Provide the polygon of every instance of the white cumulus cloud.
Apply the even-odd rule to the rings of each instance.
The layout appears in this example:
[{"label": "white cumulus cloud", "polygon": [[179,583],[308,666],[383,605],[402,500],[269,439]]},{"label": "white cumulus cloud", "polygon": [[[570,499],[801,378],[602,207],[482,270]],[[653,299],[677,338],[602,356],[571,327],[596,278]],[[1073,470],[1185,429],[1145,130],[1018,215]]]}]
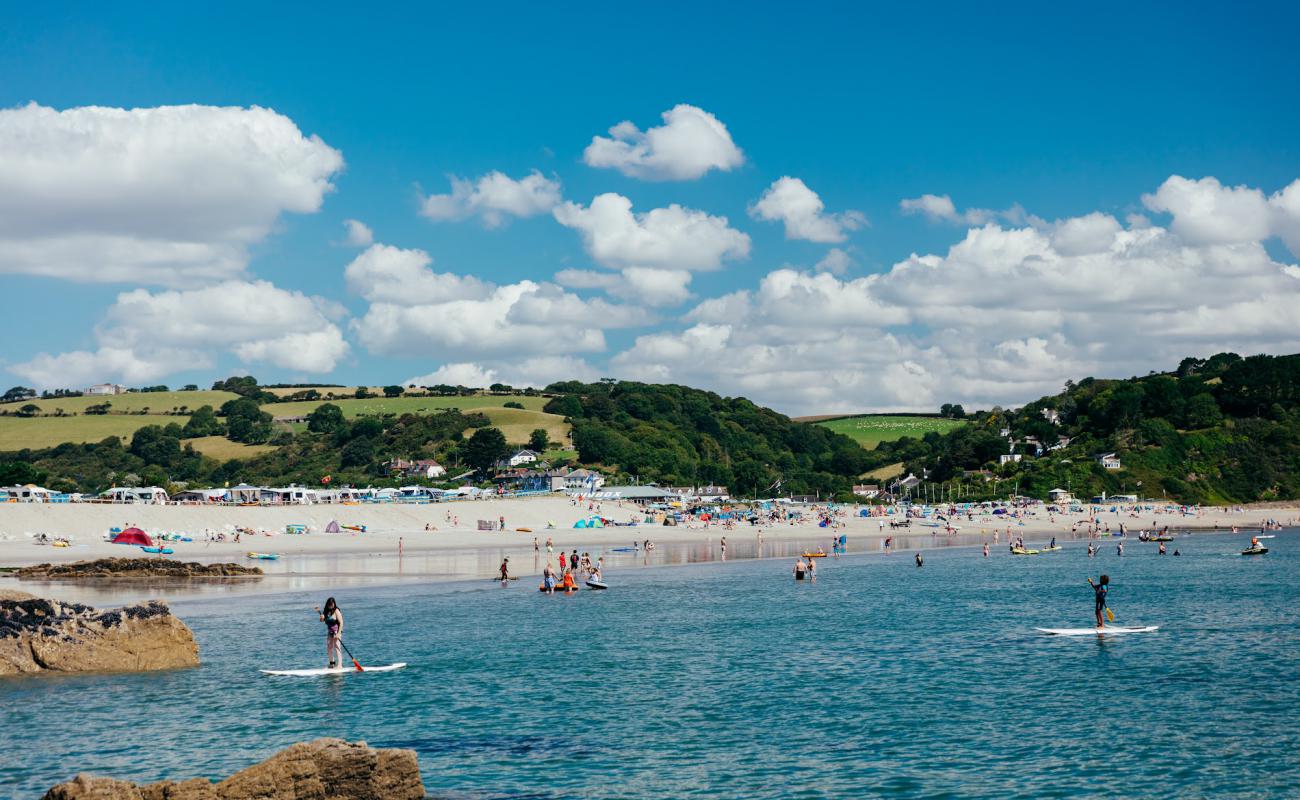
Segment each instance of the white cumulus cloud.
[{"label": "white cumulus cloud", "polygon": [[856,230],[866,225],[866,217],[856,210],[833,214],[826,213],[822,199],[800,179],[784,176],[775,181],[749,209],[750,215],[756,219],[766,221],[778,221],[784,223],[786,238],[826,243],[843,242],[847,237],[846,231]]},{"label": "white cumulus cloud", "polygon": [[665,124],[642,131],[630,121],[623,121],[609,130],[610,137],[595,136],[584,152],[584,163],[596,168],[613,168],[630,177],[652,180],[687,180],[699,178],[712,169],[728,171],[745,163],[743,153],[734,143],[725,125],[712,114],[692,105],[680,104],[661,114]]},{"label": "white cumulus cloud", "polygon": [[550,179],[535,170],[518,181],[499,171],[492,171],[474,180],[451,176],[452,192],[445,194],[433,194],[423,198],[420,215],[435,221],[461,220],[478,215],[489,228],[501,227],[510,217],[531,217],[548,212],[561,202],[561,186],[558,180]]},{"label": "white cumulus cloud", "polygon": [[231,281],[193,290],[151,292],[142,288],[120,294],[96,329],[97,350],[38,355],[8,369],[42,387],[64,387],[111,379],[132,383],[148,382],[178,371],[213,367],[222,353],[231,353],[242,362],[268,364],[297,372],[329,373],[350,349],[339,328],[329,318],[334,311],[327,302],[264,282]]},{"label": "white cumulus cloud", "polygon": [[347,231],[347,243],[353,246],[366,247],[373,243],[374,238],[372,229],[364,223],[354,219],[348,219],[343,222]]},{"label": "white cumulus cloud", "polygon": [[746,258],[750,250],[750,236],[731,227],[726,217],[716,216],[674,204],[639,214],[633,213],[630,199],[615,193],[605,193],[595,197],[589,206],[567,202],[554,209],[554,216],[560,224],[578,231],[582,237],[586,251],[599,263],[612,268],[643,267],[673,270],[713,270],[721,268],[723,260]]},{"label": "white cumulus cloud", "polygon": [[304,136],[292,120],[269,109],[192,105],[129,109],[89,106],[62,110],[32,104],[0,111],[0,271],[96,282],[127,282],[185,286],[237,277],[249,261],[249,247],[265,238],[283,213],[312,213],[319,209],[344,161],[340,153],[314,136]]}]

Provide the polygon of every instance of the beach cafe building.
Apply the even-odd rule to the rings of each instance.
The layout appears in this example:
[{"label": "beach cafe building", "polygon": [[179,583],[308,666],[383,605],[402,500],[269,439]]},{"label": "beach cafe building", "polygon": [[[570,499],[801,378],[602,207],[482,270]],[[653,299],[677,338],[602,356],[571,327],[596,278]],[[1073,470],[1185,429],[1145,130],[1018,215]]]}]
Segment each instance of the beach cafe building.
[{"label": "beach cafe building", "polygon": [[616,486],[604,488],[592,494],[591,499],[597,501],[628,501],[641,505],[663,503],[681,499],[678,495],[655,486]]}]

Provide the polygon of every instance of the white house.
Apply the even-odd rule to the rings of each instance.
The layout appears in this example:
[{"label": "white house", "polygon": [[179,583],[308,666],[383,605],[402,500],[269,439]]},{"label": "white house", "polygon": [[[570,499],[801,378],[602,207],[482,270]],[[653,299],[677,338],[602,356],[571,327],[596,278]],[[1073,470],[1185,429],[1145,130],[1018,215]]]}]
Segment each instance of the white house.
[{"label": "white house", "polygon": [[605,483],[605,477],[599,473],[582,468],[571,470],[564,478],[564,491],[571,493],[578,493],[589,494],[602,488]]},{"label": "white house", "polygon": [[506,461],[510,467],[516,467],[521,465],[534,463],[538,461],[540,454],[534,451],[527,449],[521,449],[512,454]]},{"label": "white house", "polygon": [[1048,422],[1058,426],[1060,422],[1060,417],[1059,410],[1047,408],[1042,410],[1042,415]]},{"label": "white house", "polygon": [[854,485],[852,488],[852,493],[857,496],[867,499],[872,499],[876,497],[880,494],[880,487],[876,484],[867,484],[865,485]]},{"label": "white house", "polygon": [[127,386],[116,384],[103,383],[92,385],[84,390],[84,395],[91,396],[96,396],[117,395],[127,393]]},{"label": "white house", "polygon": [[1016,453],[1000,454],[999,461],[1000,466],[1010,463],[1018,463],[1023,459],[1023,454]]},{"label": "white house", "polygon": [[1075,502],[1071,492],[1057,488],[1049,491],[1049,501],[1054,503],[1065,504]]},{"label": "white house", "polygon": [[383,466],[390,475],[400,475],[408,477],[422,477],[426,479],[435,479],[446,475],[446,469],[435,460],[421,459],[410,461],[398,458],[390,460]]},{"label": "white house", "polygon": [[1105,453],[1098,456],[1098,462],[1104,469],[1113,470],[1117,470],[1122,469],[1122,463],[1115,453],[1111,453]]}]

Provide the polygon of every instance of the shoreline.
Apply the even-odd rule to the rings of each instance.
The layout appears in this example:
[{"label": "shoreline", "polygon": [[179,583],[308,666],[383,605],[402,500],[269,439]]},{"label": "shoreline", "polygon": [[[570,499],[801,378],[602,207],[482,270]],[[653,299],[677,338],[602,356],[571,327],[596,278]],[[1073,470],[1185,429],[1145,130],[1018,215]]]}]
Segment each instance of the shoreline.
[{"label": "shoreline", "polygon": [[[818,527],[820,507],[795,505],[784,510],[803,512],[800,521],[755,525],[739,521],[732,527],[694,520],[673,526],[645,522],[647,512],[627,502],[577,503],[564,496],[459,501],[425,505],[331,505],[251,507],[76,504],[0,504],[0,568],[143,555],[138,547],[112,544],[102,538],[110,527],[134,524],[156,537],[165,532],[183,533],[196,541],[165,543],[175,551],[167,559],[205,563],[230,562],[261,567],[266,575],[256,580],[167,582],[159,579],[52,581],[0,579],[0,586],[28,587],[58,598],[93,604],[155,597],[184,598],[487,579],[497,576],[502,557],[510,557],[512,574],[525,579],[540,574],[547,560],[574,549],[604,558],[606,570],[720,560],[722,538],[729,540],[729,560],[794,557],[804,550],[832,550],[831,536],[846,536],[849,555],[884,552],[883,541],[890,536],[895,554],[989,544],[991,553],[1008,546],[1009,537],[1023,537],[1030,548],[1055,537],[1063,541],[1091,538],[1078,527],[1084,514],[1052,514],[1040,505],[1014,520],[985,513],[970,520],[954,516],[955,533],[913,522],[909,528],[890,529],[888,522],[902,517],[859,516],[867,506],[837,506],[836,528]],[[1100,524],[1116,530],[1122,522],[1131,532],[1155,525],[1179,532],[1257,528],[1269,518],[1293,525],[1300,519],[1300,504],[1199,509],[1187,515],[1174,507],[1147,507],[1135,516],[1128,506],[1099,514]],[[573,527],[575,522],[597,513],[614,522],[638,521],[636,526]],[[71,547],[35,545],[32,536],[71,536]],[[366,532],[323,533],[325,526],[332,522],[366,525]],[[477,530],[480,519],[498,526],[504,517],[507,530]],[[629,547],[648,540],[657,545],[652,555]],[[277,553],[278,560],[253,560],[248,552]],[[226,532],[226,542],[204,541],[208,532]],[[307,534],[284,533],[289,525],[308,525]],[[235,527],[257,532],[232,539]],[[553,540],[555,553],[547,554],[547,539]],[[756,551],[760,534],[764,552]]]}]

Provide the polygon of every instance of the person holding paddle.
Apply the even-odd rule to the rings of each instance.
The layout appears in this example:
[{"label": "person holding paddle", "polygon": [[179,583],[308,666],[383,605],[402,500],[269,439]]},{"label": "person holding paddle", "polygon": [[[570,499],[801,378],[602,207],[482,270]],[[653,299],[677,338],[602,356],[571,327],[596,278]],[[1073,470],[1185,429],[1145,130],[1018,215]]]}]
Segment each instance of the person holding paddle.
[{"label": "person holding paddle", "polygon": [[322,622],[326,625],[327,635],[327,647],[328,667],[332,669],[338,666],[342,660],[342,644],[343,616],[333,597],[328,597],[323,611],[319,606],[315,608]]},{"label": "person holding paddle", "polygon": [[509,580],[509,561],[508,557],[504,557],[500,567],[500,579],[503,585]]},{"label": "person holding paddle", "polygon": [[1095,606],[1096,626],[1099,630],[1104,627],[1103,611],[1113,621],[1114,616],[1107,606],[1107,597],[1109,580],[1108,575],[1102,574],[1099,578],[1098,582],[1094,583],[1092,579],[1088,577],[1088,582],[1093,589],[1095,594]]}]

